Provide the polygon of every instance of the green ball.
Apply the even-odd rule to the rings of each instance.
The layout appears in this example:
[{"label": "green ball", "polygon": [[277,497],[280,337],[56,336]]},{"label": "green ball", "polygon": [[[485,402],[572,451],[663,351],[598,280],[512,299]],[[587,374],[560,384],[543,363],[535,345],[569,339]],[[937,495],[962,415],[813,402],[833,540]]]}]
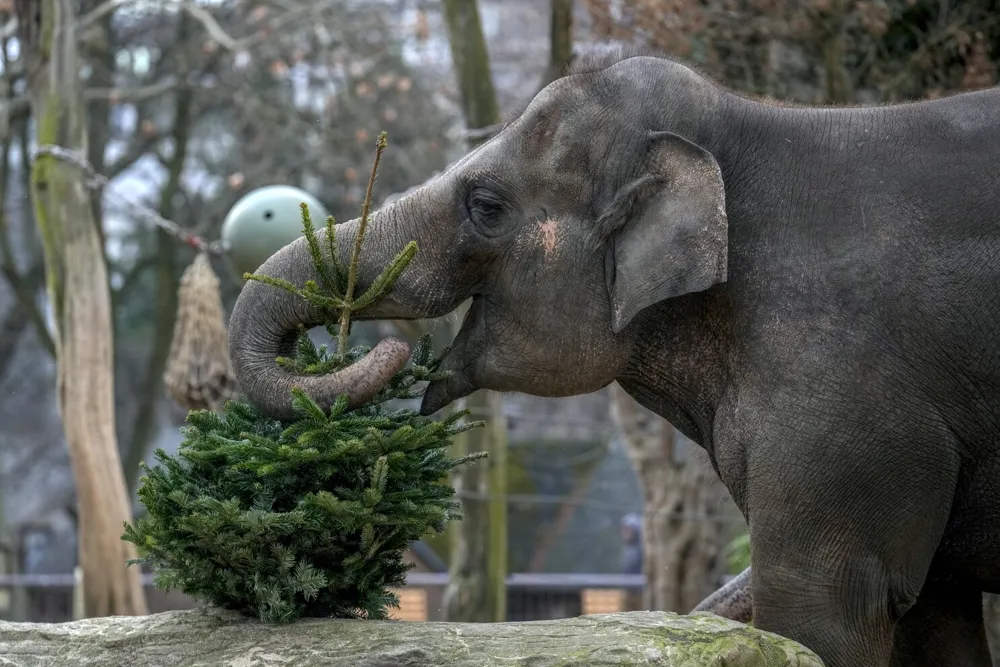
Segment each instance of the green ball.
[{"label": "green ball", "polygon": [[238,200],[226,216],[221,229],[221,238],[228,248],[227,257],[235,271],[241,276],[247,272],[253,273],[272,255],[285,246],[303,236],[303,231],[300,204],[306,202],[314,225],[318,229],[325,227],[328,213],[321,203],[310,194],[300,189],[285,185],[272,185],[255,189]]}]

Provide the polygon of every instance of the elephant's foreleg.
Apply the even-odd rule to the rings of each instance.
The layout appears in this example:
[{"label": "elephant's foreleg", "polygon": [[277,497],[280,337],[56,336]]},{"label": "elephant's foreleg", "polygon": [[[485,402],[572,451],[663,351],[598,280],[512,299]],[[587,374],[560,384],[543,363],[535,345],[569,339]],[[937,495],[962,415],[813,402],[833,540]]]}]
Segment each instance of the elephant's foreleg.
[{"label": "elephant's foreleg", "polygon": [[749,623],[752,619],[752,593],[750,585],[751,568],[748,567],[733,579],[704,600],[695,608],[692,612],[709,612],[738,622]]},{"label": "elephant's foreleg", "polygon": [[[756,628],[792,639],[814,651],[828,667],[890,667],[899,622],[917,603],[949,518],[962,464],[960,445],[945,425],[912,418],[913,403],[882,400],[877,413],[861,412],[848,400],[841,411],[828,401],[816,400],[816,411],[803,410],[794,425],[794,434],[779,428],[761,435],[752,443],[754,456],[747,466],[747,504],[751,507],[750,538],[753,545],[753,623]],[[893,396],[893,392],[874,383],[879,396]],[[978,663],[947,662],[941,665],[980,667]],[[900,472],[902,456],[910,467],[905,475]],[[827,397],[820,389],[800,394]],[[789,521],[792,511],[799,520]]]},{"label": "elephant's foreleg", "polygon": [[915,604],[898,622],[896,628],[892,662],[892,667],[991,667],[992,662],[985,632],[981,591],[951,583],[928,581]]}]

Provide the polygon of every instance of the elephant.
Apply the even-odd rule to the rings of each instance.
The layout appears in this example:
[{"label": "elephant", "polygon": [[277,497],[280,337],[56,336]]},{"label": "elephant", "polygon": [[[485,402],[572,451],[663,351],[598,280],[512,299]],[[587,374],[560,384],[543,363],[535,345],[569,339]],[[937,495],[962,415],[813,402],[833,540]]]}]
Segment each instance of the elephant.
[{"label": "elephant", "polygon": [[[597,391],[614,382],[702,447],[748,523],[753,567],[720,602],[751,599],[754,627],[797,640],[831,667],[990,666],[982,613],[982,591],[1000,592],[1000,291],[1000,88],[877,106],[807,106],[778,103],[735,92],[684,61],[652,52],[611,48],[582,56],[566,74],[541,90],[487,140],[432,180],[372,214],[357,279],[362,290],[411,239],[420,249],[387,297],[358,313],[358,319],[418,319],[444,316],[471,299],[460,330],[440,363],[452,375],[428,384],[419,411],[428,416],[480,388],[557,398]],[[321,324],[325,314],[276,288],[254,280],[242,287],[229,321],[232,365],[247,399],[277,419],[293,419],[290,389],[298,385],[324,407],[345,394],[351,406],[363,404],[407,360],[408,344],[388,337],[356,365],[327,376],[299,377],[274,361],[292,353],[296,328]],[[317,278],[307,243],[300,238],[272,255],[257,272],[300,285]],[[356,219],[335,227],[343,261],[360,224]]]}]

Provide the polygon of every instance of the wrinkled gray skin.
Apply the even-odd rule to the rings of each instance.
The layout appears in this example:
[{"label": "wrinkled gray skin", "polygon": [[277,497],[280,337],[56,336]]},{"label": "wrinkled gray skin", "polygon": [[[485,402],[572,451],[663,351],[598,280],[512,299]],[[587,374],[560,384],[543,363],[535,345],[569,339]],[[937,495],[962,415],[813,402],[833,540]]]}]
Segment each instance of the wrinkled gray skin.
[{"label": "wrinkled gray skin", "polygon": [[753,611],[751,581],[752,568],[750,566],[696,606],[693,612],[710,612],[743,623],[751,623]]},{"label": "wrinkled gray skin", "polygon": [[[417,239],[420,251],[389,297],[363,314],[369,318],[424,318],[444,315],[471,296],[473,305],[443,365],[455,375],[428,388],[421,409],[427,415],[480,387],[560,397],[597,390],[616,380],[635,398],[703,446],[750,525],[754,624],[812,647],[830,667],[990,665],[982,620],[981,591],[1000,589],[1000,89],[913,104],[872,108],[790,108],[744,99],[667,59],[619,56],[585,60],[574,73],[549,85],[501,133],[437,179],[376,214],[367,236],[360,282],[369,281],[408,240]],[[231,319],[231,355],[249,399],[276,415],[288,415],[290,379],[274,363],[300,323],[315,324],[319,314],[274,288],[252,282],[244,288]],[[300,283],[313,275],[305,242],[297,241],[273,256],[260,271]],[[345,390],[359,401],[367,390],[355,379],[325,378],[327,399]],[[342,248],[351,240],[357,223],[342,225]]]}]

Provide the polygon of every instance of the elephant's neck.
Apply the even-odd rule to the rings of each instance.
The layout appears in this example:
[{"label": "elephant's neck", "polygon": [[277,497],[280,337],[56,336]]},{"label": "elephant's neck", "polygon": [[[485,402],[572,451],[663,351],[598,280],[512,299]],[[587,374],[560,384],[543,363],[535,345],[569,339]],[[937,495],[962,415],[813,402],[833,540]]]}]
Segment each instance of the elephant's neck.
[{"label": "elephant's neck", "polygon": [[717,408],[730,378],[725,362],[726,319],[722,312],[723,297],[719,289],[706,292],[673,299],[651,307],[642,312],[631,325],[633,344],[629,365],[616,381],[640,404],[664,418],[688,437],[713,452],[713,425]]}]

